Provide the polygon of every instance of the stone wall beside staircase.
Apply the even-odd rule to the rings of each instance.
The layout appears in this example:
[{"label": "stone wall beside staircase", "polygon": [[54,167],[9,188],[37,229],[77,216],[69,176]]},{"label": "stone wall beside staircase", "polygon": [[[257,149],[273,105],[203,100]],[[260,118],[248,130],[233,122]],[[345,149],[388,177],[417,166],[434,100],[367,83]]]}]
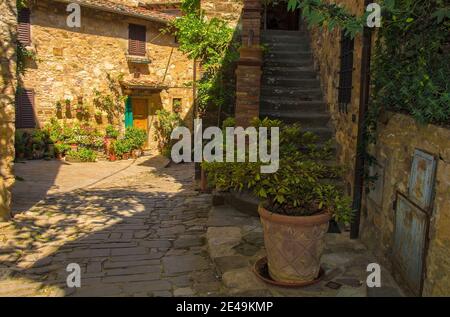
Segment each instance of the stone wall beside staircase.
[{"label": "stone wall beside staircase", "polygon": [[15,77],[16,72],[15,63],[15,47],[16,13],[16,0],[7,0],[0,3],[0,10],[1,14],[0,19],[0,65],[1,69],[0,86],[0,221],[7,220],[10,216],[10,202],[11,196],[9,191],[14,181],[14,177],[12,172],[14,156],[14,120],[15,116],[14,101],[15,88],[16,84]]}]

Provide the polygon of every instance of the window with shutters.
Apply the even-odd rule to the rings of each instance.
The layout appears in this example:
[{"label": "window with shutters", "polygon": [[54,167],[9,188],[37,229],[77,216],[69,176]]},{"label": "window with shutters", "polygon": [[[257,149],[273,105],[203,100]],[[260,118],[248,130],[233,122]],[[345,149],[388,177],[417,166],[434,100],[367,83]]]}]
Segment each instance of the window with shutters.
[{"label": "window with shutters", "polygon": [[354,41],[351,37],[347,36],[342,31],[341,44],[340,67],[340,76],[338,92],[338,102],[340,112],[348,113],[348,105],[351,103],[353,83],[352,84],[353,72],[353,61]]},{"label": "window with shutters", "polygon": [[141,56],[145,56],[146,54],[146,27],[144,26],[134,24],[130,24],[129,27],[129,55]]},{"label": "window with shutters", "polygon": [[18,91],[16,95],[16,128],[35,128],[36,124],[34,108],[34,92],[35,91],[21,88]]},{"label": "window with shutters", "polygon": [[24,8],[19,11],[18,16],[18,24],[17,28],[18,32],[18,39],[21,44],[25,46],[27,46],[31,44],[31,35],[30,14],[30,10]]}]

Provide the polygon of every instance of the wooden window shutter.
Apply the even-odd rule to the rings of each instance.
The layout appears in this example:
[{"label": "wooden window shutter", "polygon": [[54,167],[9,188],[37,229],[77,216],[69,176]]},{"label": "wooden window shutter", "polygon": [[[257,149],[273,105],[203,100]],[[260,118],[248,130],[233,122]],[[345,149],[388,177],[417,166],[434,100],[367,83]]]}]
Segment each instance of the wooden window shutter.
[{"label": "wooden window shutter", "polygon": [[18,15],[18,27],[17,25],[18,33],[18,40],[22,45],[27,46],[31,44],[31,33],[30,14],[30,10],[28,9],[21,9]]},{"label": "wooden window shutter", "polygon": [[132,55],[141,56],[145,56],[146,50],[146,27],[144,26],[134,24],[130,24],[129,27],[129,54]]},{"label": "wooden window shutter", "polygon": [[35,98],[33,90],[22,89],[17,92],[16,97],[16,128],[35,128],[36,126],[35,114],[34,110],[35,106],[34,101]]},{"label": "wooden window shutter", "polygon": [[348,106],[351,102],[352,97],[353,81],[353,61],[354,43],[354,39],[344,34],[344,30],[342,33],[341,48],[340,65],[340,69],[339,76],[340,74],[338,101],[340,112],[348,113]]}]

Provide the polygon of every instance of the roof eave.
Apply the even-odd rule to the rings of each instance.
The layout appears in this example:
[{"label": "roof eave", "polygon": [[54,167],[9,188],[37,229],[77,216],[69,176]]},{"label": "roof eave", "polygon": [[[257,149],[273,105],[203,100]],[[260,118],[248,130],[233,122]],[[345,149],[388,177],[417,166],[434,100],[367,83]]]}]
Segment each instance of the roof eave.
[{"label": "roof eave", "polygon": [[168,20],[155,17],[150,17],[146,15],[135,13],[127,12],[110,8],[109,8],[99,5],[85,3],[75,0],[52,0],[54,1],[64,3],[75,3],[80,5],[80,6],[107,12],[138,18],[156,22],[163,24],[169,24],[170,21]]}]

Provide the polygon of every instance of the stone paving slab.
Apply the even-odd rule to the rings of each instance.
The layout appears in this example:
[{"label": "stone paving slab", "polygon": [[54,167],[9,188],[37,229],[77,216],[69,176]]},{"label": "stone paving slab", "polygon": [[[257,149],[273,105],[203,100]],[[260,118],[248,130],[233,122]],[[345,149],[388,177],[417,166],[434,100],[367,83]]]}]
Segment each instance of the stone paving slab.
[{"label": "stone paving slab", "polygon": [[[301,297],[305,296],[332,297],[403,296],[403,292],[386,269],[382,267],[382,288],[372,289],[366,287],[367,271],[367,265],[371,263],[377,263],[376,258],[359,241],[349,240],[349,233],[337,234],[327,234],[326,239],[326,245],[322,262],[322,266],[325,271],[325,276],[321,282],[311,286],[295,289],[276,287],[265,283],[257,278],[252,269],[254,263],[265,255],[263,231],[259,218],[239,212],[231,206],[222,205],[214,207],[207,224],[208,228],[206,236],[210,255],[215,264],[216,270],[224,285],[223,294],[233,296],[274,296]],[[330,287],[330,281],[339,287],[335,289]]]}]

